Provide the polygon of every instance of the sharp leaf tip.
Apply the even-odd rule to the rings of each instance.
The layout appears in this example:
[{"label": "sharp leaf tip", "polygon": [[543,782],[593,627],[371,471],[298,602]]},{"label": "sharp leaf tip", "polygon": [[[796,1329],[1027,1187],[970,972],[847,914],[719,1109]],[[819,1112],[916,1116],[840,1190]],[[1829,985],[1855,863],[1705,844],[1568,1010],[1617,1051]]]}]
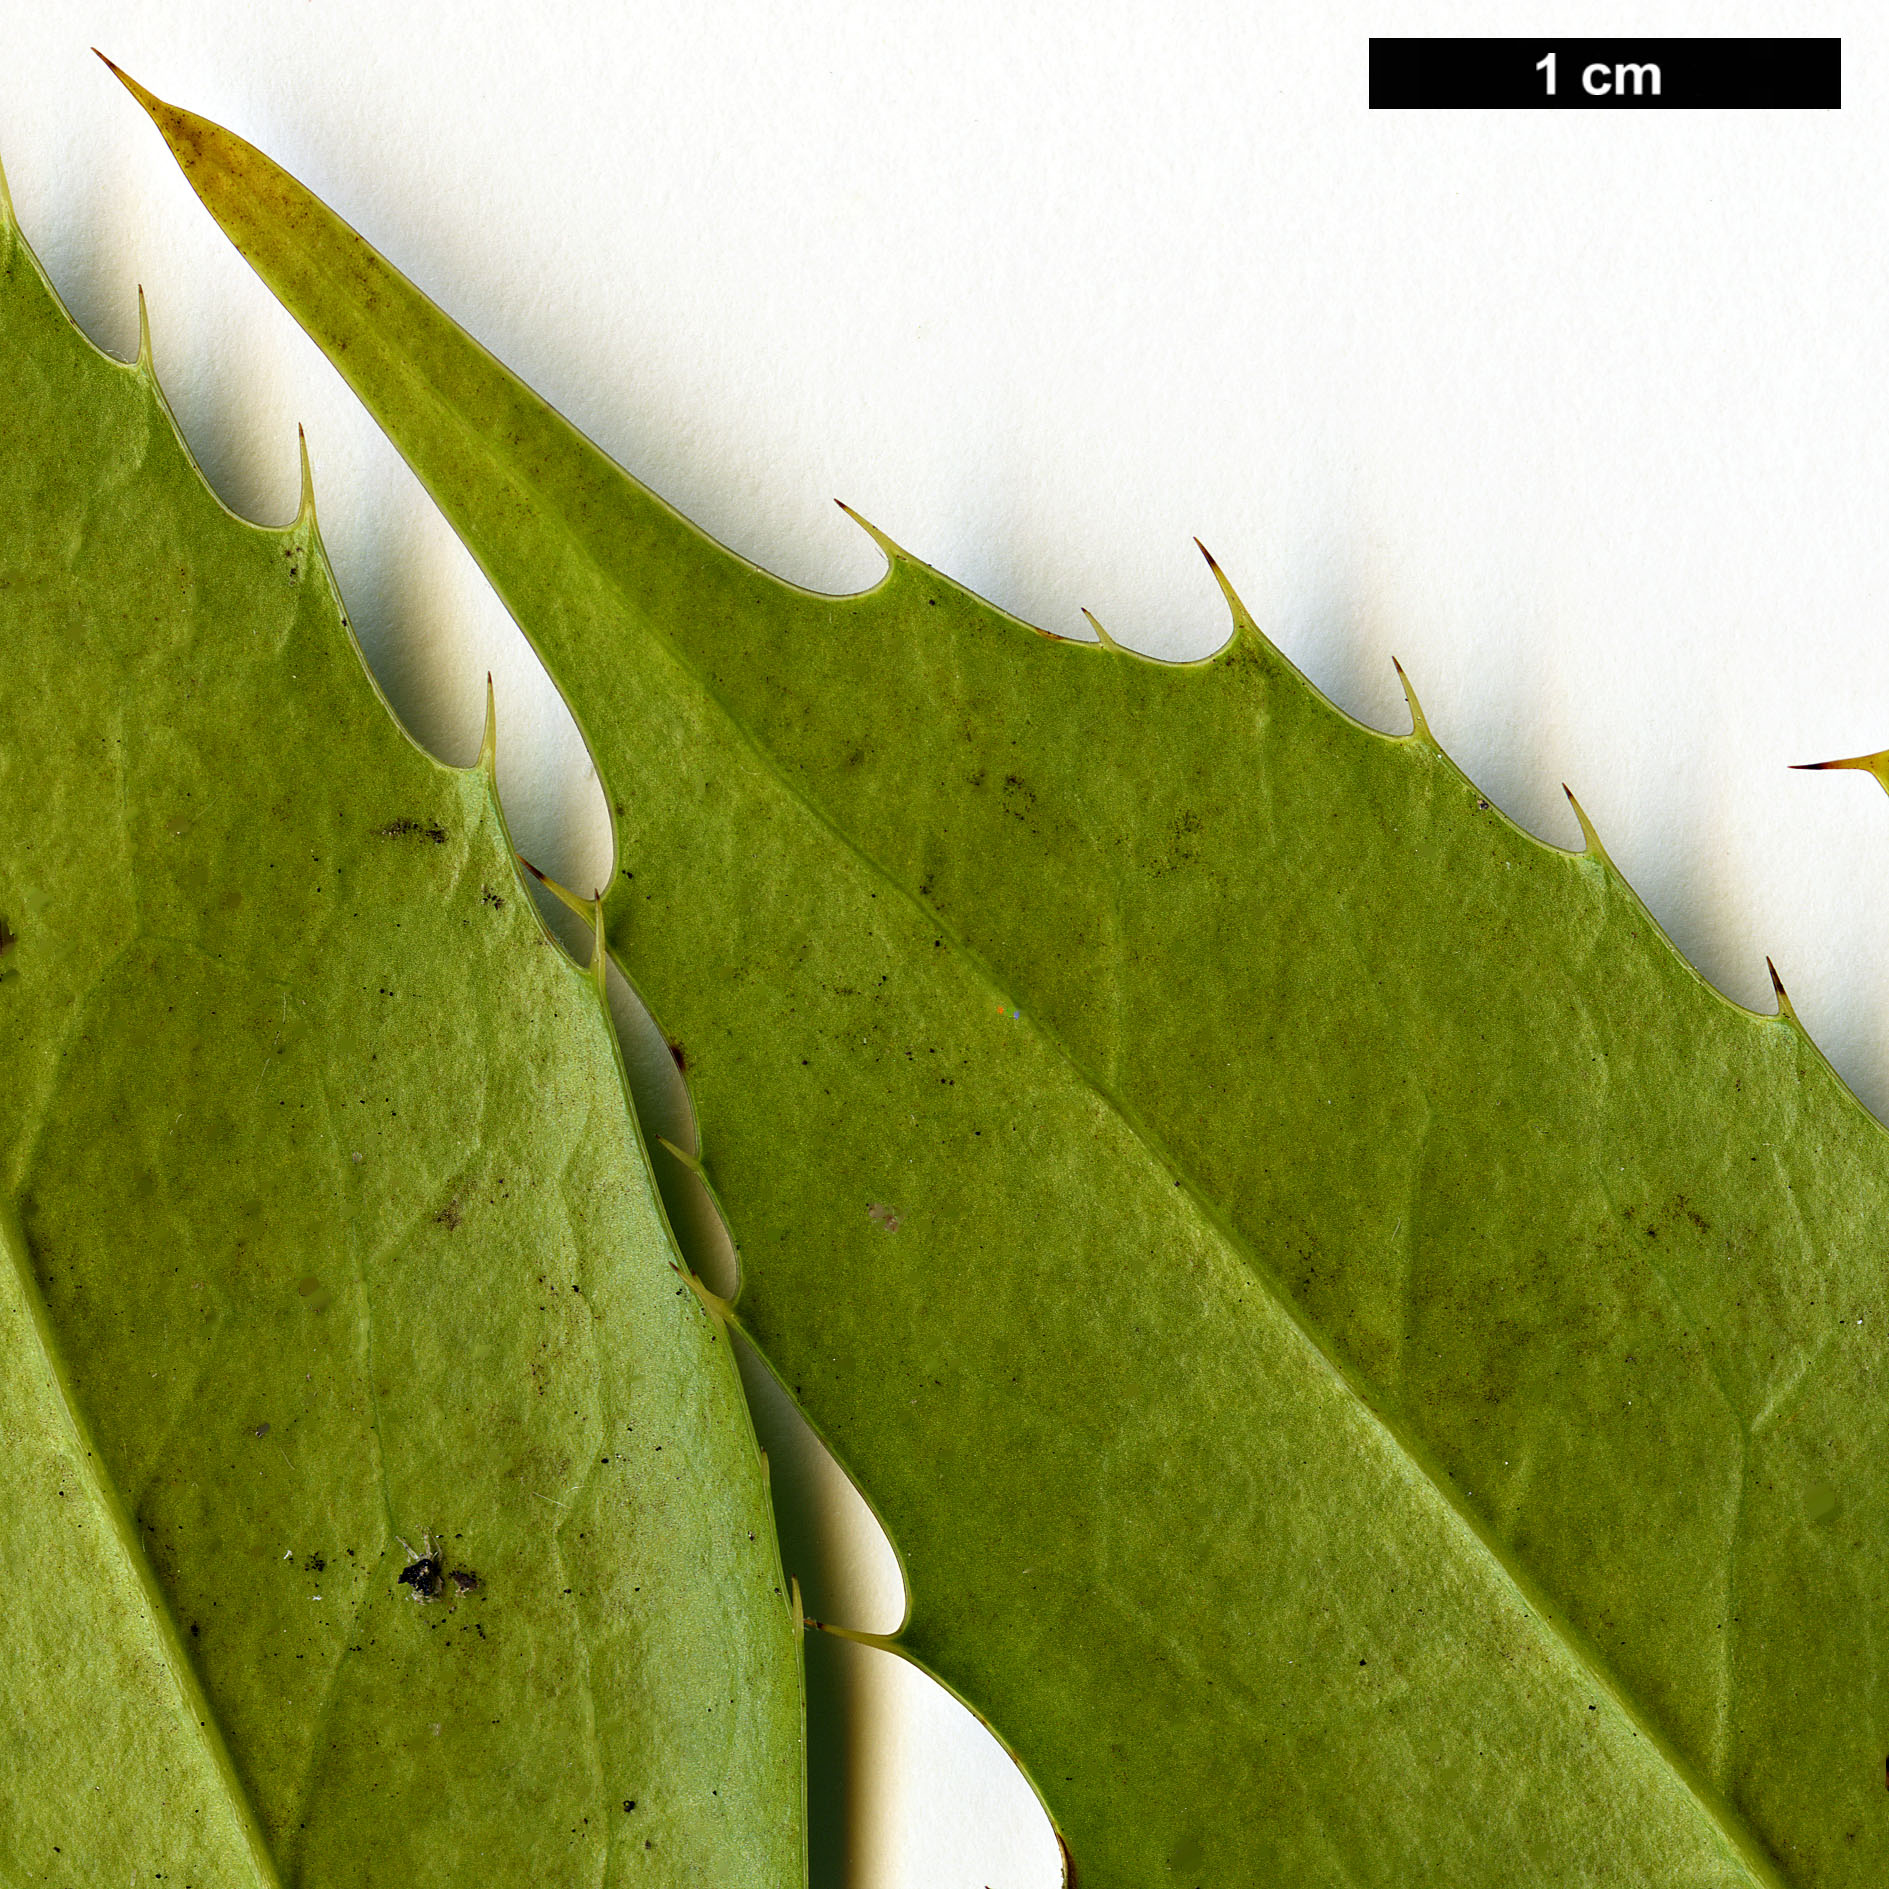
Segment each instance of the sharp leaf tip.
[{"label": "sharp leaf tip", "polygon": [[154,114],[161,102],[134,78],[97,48],[93,46],[94,53],[107,68],[146,110]]}]

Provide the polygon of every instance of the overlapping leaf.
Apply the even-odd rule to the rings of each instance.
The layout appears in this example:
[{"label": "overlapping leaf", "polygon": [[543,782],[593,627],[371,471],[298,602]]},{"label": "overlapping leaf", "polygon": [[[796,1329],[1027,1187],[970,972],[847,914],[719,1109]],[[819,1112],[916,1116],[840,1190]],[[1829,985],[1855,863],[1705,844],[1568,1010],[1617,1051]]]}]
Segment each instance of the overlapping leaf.
[{"label": "overlapping leaf", "polygon": [[1238,604],[1221,654],[1182,668],[1034,635],[889,544],[885,580],[857,598],[801,593],[717,547],[592,448],[291,179],[237,138],[144,97],[205,204],[386,426],[536,644],[584,726],[618,819],[610,946],[687,1051],[709,1167],[744,1255],[743,1320],[884,1513],[911,1577],[904,1646],[986,1711],[1046,1794],[1088,1889],[1156,1883],[1879,1883],[1889,1871],[1889,1659],[1871,1622],[1889,1518],[1879,1385],[1889,1144],[1795,1025],[1726,1003],[1679,958],[1595,845],[1568,855],[1515,829],[1417,727],[1388,739],[1338,714],[1268,645]]},{"label": "overlapping leaf", "polygon": [[191,464],[149,370],[104,358],[71,325],[0,194],[0,1246],[0,1878],[61,1883],[521,1885],[704,1881],[784,1889],[802,1879],[799,1658],[758,1459],[724,1331],[677,1270],[595,982],[553,947],[517,885],[489,770],[440,767],[400,733],[353,650],[308,502],[286,530],[258,529],[225,513]]}]

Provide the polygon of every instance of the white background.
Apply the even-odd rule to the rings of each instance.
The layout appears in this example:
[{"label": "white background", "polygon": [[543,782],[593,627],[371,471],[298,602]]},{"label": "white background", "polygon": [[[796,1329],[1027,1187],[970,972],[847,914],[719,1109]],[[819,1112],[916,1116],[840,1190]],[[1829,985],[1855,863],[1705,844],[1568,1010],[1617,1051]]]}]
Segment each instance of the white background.
[{"label": "white background", "polygon": [[[135,285],[147,289],[159,376],[211,480],[233,508],[278,522],[295,508],[294,423],[307,423],[324,534],[373,665],[414,732],[448,760],[476,752],[486,669],[498,672],[503,790],[524,850],[582,887],[605,871],[602,806],[579,741],[527,650],[389,448],[196,205],[147,121],[85,49],[95,42],[160,94],[230,125],[287,165],[620,460],[730,544],[802,583],[849,590],[875,578],[879,555],[829,502],[839,495],[913,551],[1037,624],[1080,635],[1085,604],[1123,641],[1178,656],[1221,641],[1225,616],[1190,537],[1205,539],[1274,640],[1346,709],[1386,727],[1406,725],[1389,657],[1403,659],[1438,737],[1499,804],[1542,836],[1578,844],[1564,779],[1674,940],[1731,996],[1768,1010],[1771,952],[1811,1033],[1873,1108],[1889,1103],[1889,805],[1864,777],[1789,774],[1786,763],[1889,746],[1889,377],[1885,370],[1885,142],[1876,10],[1844,6],[1132,5],[498,4],[496,0],[131,0],[92,5],[0,0],[0,151],[26,231],[87,331],[121,355],[136,346]],[[811,1640],[817,1883],[860,1889],[1049,1889],[1059,1870],[1029,1794],[959,1708],[881,1653]],[[1365,43],[1370,33],[1843,33],[1847,101],[1841,114],[1368,114]],[[789,1554],[814,1612],[874,1629],[897,1621],[897,1577],[842,1482],[765,1412]]]}]

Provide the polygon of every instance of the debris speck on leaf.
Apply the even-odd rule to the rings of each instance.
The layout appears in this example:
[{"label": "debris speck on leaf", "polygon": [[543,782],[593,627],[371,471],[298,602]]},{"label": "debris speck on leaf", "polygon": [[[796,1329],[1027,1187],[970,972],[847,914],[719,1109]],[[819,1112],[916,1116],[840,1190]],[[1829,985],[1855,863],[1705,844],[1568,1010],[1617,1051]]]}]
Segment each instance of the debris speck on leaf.
[{"label": "debris speck on leaf", "polygon": [[398,1577],[399,1583],[409,1586],[415,1602],[429,1601],[439,1597],[444,1589],[439,1559],[436,1555],[426,1555],[412,1562],[404,1568]]}]

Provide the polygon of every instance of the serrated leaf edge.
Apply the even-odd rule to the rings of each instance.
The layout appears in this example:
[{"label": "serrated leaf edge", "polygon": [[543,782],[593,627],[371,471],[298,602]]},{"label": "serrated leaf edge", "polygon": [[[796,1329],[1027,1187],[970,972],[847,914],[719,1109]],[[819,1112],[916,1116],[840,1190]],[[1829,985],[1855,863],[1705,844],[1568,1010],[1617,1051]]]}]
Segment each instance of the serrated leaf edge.
[{"label": "serrated leaf edge", "polygon": [[[97,344],[76,319],[22,230],[0,164],[0,252],[15,247],[71,330],[103,364],[143,385],[205,493],[232,524],[306,550],[324,577],[360,675],[399,736],[432,765],[448,774],[479,777],[512,867],[515,889],[529,908],[543,938],[596,1005],[614,1060],[624,1117],[650,1181],[650,1193],[672,1251],[705,1317],[721,1302],[696,1278],[674,1228],[633,1098],[621,1044],[608,1004],[602,898],[574,904],[593,925],[594,949],[589,963],[577,965],[532,898],[524,869],[570,901],[572,897],[523,859],[513,844],[497,785],[497,711],[491,675],[487,675],[486,714],[479,755],[467,768],[443,761],[419,741],[392,703],[365,657],[321,537],[306,432],[298,423],[299,495],[296,513],[286,525],[271,526],[247,517],[224,502],[184,434],[155,370],[147,301],[141,284],[137,291],[139,342],[136,357],[128,363]],[[272,1851],[178,1629],[177,1621],[114,1485],[103,1473],[82,1411],[75,1401],[22,1231],[4,1193],[0,1193],[0,1238],[33,1324],[41,1359],[88,1480],[144,1598],[182,1706],[198,1729],[264,1889],[282,1889]],[[800,1792],[801,1880],[806,1880],[807,1802],[804,1652],[798,1589],[782,1569],[771,1479],[731,1348],[722,1367],[733,1376],[749,1444],[760,1465],[777,1583],[791,1624],[800,1666],[801,1739]],[[145,103],[148,97],[101,53],[97,56]]]}]

